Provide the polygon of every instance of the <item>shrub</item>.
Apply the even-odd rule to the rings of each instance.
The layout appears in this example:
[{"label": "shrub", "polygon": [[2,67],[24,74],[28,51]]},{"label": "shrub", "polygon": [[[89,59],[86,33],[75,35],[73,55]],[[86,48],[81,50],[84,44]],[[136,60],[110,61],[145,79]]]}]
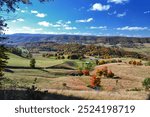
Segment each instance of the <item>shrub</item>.
[{"label": "shrub", "polygon": [[101,78],[97,78],[95,74],[94,76],[92,76],[90,80],[91,82],[90,83],[92,84],[90,84],[92,88],[99,87],[101,86]]},{"label": "shrub", "polygon": [[67,59],[70,59],[70,56],[68,56]]},{"label": "shrub", "polygon": [[99,65],[107,64],[106,63],[106,61],[102,60],[100,62],[99,60]]},{"label": "shrub", "polygon": [[133,62],[131,61],[129,61],[130,66]]},{"label": "shrub", "polygon": [[43,56],[41,57],[45,57],[48,58],[54,56],[52,53],[45,53],[41,55]]},{"label": "shrub", "polygon": [[63,57],[62,55],[61,59],[65,59],[64,55]]},{"label": "shrub", "polygon": [[103,66],[105,67],[102,67],[102,71],[104,76],[107,76],[108,71],[108,67],[107,66]]},{"label": "shrub", "polygon": [[96,74],[98,76],[102,76],[103,75],[103,71],[101,69],[97,69]]},{"label": "shrub", "polygon": [[150,88],[150,78],[148,78],[144,79],[144,81],[142,83],[146,90],[149,90]]},{"label": "shrub", "polygon": [[96,65],[99,65],[99,61],[96,59],[95,61]]},{"label": "shrub", "polygon": [[93,64],[91,62],[88,62],[84,63],[84,66],[85,70],[91,70],[93,68]]},{"label": "shrub", "polygon": [[141,61],[140,61],[136,63],[139,67],[140,66],[143,65]]},{"label": "shrub", "polygon": [[74,76],[82,76],[83,75],[82,71],[78,70],[79,71],[73,71],[69,73],[69,75]]},{"label": "shrub", "polygon": [[114,74],[110,69],[107,73],[107,77],[113,78],[114,76]]},{"label": "shrub", "polygon": [[112,61],[111,59],[111,63],[117,63],[117,60],[113,59]]},{"label": "shrub", "polygon": [[137,61],[133,60],[135,61],[129,61],[130,66],[131,65],[135,65],[139,66],[143,65],[142,62],[143,61]]},{"label": "shrub", "polygon": [[118,60],[118,63],[121,63],[122,61],[123,60]]},{"label": "shrub", "polygon": [[57,57],[57,53],[56,52],[54,56]]},{"label": "shrub", "polygon": [[113,78],[114,77],[114,73],[110,70],[109,71],[107,66],[103,66],[101,67],[100,67],[96,69],[96,73],[93,75],[99,76],[97,77],[101,77],[101,76]]},{"label": "shrub", "polygon": [[89,70],[82,70],[82,72],[85,76],[89,76],[90,75]]},{"label": "shrub", "polygon": [[150,66],[150,61],[149,61],[144,65],[149,66]]},{"label": "shrub", "polygon": [[65,83],[63,83],[62,86],[65,87],[68,85]]},{"label": "shrub", "polygon": [[134,87],[136,88],[130,89],[125,90],[127,91],[142,91],[142,89],[138,88]]},{"label": "shrub", "polygon": [[134,60],[132,64],[135,65],[138,63],[135,61]]},{"label": "shrub", "polygon": [[68,59],[78,59],[82,56],[75,54],[71,54],[73,55],[68,56]]},{"label": "shrub", "polygon": [[45,57],[47,55],[43,54],[42,53],[42,57]]},{"label": "shrub", "polygon": [[57,59],[61,59],[61,56],[57,56]]}]

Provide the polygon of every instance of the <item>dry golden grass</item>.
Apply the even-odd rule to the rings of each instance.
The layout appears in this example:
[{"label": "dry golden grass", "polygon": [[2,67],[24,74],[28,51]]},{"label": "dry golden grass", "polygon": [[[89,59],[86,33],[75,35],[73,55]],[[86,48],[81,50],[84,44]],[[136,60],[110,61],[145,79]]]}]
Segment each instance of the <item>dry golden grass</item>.
[{"label": "dry golden grass", "polygon": [[61,94],[67,96],[73,96],[80,97],[84,99],[93,100],[143,100],[147,99],[148,95],[149,94],[143,91],[139,92],[133,92],[135,91],[130,92],[122,91],[112,91],[114,92],[110,91],[112,92],[106,91],[85,91],[69,90],[61,90],[49,89],[48,91],[51,93]]},{"label": "dry golden grass", "polygon": [[[52,83],[51,86],[53,89],[47,87],[50,93],[51,92],[52,92],[65,95],[70,96],[70,95],[80,97],[85,99],[108,100],[143,100],[147,99],[148,93],[149,92],[145,92],[143,87],[142,86],[142,82],[145,78],[150,76],[150,67],[146,66],[134,66],[122,63],[115,63],[111,64],[107,64],[106,66],[114,72],[116,76],[120,77],[120,79],[102,78],[102,82],[103,90],[101,91],[96,91],[87,87],[87,86],[90,82],[90,76],[86,76],[78,77],[68,76],[54,79],[53,85]],[[136,88],[141,89],[141,91],[128,91],[126,90],[131,90]],[[62,83],[66,83],[68,87],[66,88],[65,89],[62,85]],[[118,80],[118,82],[116,85],[116,80]],[[101,67],[99,66],[98,66],[96,67]]]},{"label": "dry golden grass", "polygon": [[[107,78],[103,78],[102,81],[103,90],[101,91],[96,91],[86,86],[90,84],[90,76],[75,76],[63,75],[66,74],[71,70],[67,70],[63,69],[64,70],[56,69],[47,69],[47,73],[46,71],[36,70],[25,70],[27,69],[21,70],[14,70],[13,69],[14,73],[6,73],[6,77],[10,78],[18,82],[22,85],[25,84],[31,86],[34,79],[34,77],[38,79],[36,84],[39,89],[44,90],[48,90],[49,92],[61,94],[68,96],[70,95],[80,97],[86,99],[100,99],[115,100],[113,99],[120,100],[139,100],[146,99],[148,93],[144,91],[142,86],[142,82],[146,77],[150,77],[150,67],[148,66],[136,66],[130,65],[123,63],[115,63],[111,64],[102,65],[108,67],[108,69],[111,69],[114,74],[119,77],[121,79],[117,79],[118,83],[116,84],[116,79]],[[143,90],[141,91],[125,91],[127,90],[134,89],[136,88]],[[63,83],[66,83],[66,87],[63,86]],[[99,67],[101,66],[96,66]]]},{"label": "dry golden grass", "polygon": [[[117,78],[118,82],[116,86],[116,79],[106,79],[107,78],[103,79],[102,80],[102,84],[105,88],[110,87],[112,87],[116,89],[123,89],[127,90],[125,89],[136,88],[142,88],[142,82],[145,78],[150,77],[150,67],[148,66],[135,66],[122,63],[112,63],[114,64],[101,65],[103,66],[107,66],[108,68],[108,69],[112,70],[113,74],[114,72],[116,76],[120,77],[120,79],[118,79]],[[97,68],[100,67],[102,66],[97,66]]]}]

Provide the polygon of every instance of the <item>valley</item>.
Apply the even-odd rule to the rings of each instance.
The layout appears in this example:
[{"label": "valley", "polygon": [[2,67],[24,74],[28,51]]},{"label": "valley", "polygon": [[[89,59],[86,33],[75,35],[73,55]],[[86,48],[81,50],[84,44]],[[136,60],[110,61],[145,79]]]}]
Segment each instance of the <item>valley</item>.
[{"label": "valley", "polygon": [[[150,66],[147,64],[149,60],[149,55],[146,55],[144,50],[137,51],[131,48],[120,49],[112,47],[106,47],[94,45],[83,45],[74,43],[68,44],[49,43],[43,42],[45,43],[30,43],[22,45],[21,47],[26,48],[32,56],[31,58],[25,57],[21,55],[15,54],[16,50],[12,48],[17,48],[17,46],[7,48],[10,50],[7,54],[9,58],[7,66],[5,70],[5,74],[6,80],[4,80],[5,86],[4,84],[5,89],[22,89],[36,87],[35,91],[39,91],[43,92],[47,91],[49,94],[62,95],[59,97],[57,99],[63,99],[61,96],[65,96],[69,99],[84,99],[101,100],[105,99],[112,100],[144,100],[149,98],[149,91],[146,91],[142,83],[145,78],[150,78]],[[113,73],[115,76],[109,77],[106,75],[98,75],[99,70],[106,68],[108,73]],[[97,78],[100,78],[100,81],[99,85],[92,86],[91,83],[95,73]],[[36,62],[35,64],[35,68],[31,68],[30,64],[32,58],[34,58]],[[44,99],[56,99],[47,96],[41,98]],[[117,54],[121,52],[123,54]],[[131,56],[125,56],[129,54]]]}]

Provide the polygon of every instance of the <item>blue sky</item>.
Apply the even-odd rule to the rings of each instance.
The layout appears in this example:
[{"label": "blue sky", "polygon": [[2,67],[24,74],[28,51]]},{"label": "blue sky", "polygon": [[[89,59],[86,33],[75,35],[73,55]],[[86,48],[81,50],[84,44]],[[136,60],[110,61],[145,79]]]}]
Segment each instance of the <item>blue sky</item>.
[{"label": "blue sky", "polygon": [[18,5],[21,7],[14,13],[5,14],[5,17],[8,17],[10,20],[7,21],[9,28],[6,33],[10,34],[15,33],[31,33],[54,34],[65,34],[88,35],[111,36],[123,36],[146,37],[150,37],[150,0],[93,0],[57,0],[51,1],[47,3],[40,3],[36,0],[32,0],[34,5]]}]

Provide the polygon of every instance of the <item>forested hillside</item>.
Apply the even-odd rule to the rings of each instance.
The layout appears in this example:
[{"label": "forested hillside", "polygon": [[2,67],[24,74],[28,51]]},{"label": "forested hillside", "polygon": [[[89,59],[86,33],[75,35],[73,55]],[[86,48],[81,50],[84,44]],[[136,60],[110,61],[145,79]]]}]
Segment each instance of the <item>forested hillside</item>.
[{"label": "forested hillside", "polygon": [[103,37],[93,36],[89,36],[73,35],[56,35],[40,34],[14,34],[12,35],[7,35],[8,39],[3,42],[11,44],[17,44],[33,42],[49,42],[66,43],[71,43],[94,44],[103,44],[116,45],[118,44],[119,46],[132,47],[138,45],[138,46],[143,44],[144,43],[150,43],[150,38],[143,38],[127,37],[109,37],[105,36]]}]

